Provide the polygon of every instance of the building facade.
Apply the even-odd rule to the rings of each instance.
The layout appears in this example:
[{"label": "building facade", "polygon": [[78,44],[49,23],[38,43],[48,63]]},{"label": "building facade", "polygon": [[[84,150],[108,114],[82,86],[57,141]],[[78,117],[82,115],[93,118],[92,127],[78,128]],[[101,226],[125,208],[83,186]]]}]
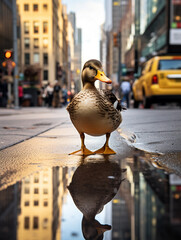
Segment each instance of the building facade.
[{"label": "building facade", "polygon": [[42,83],[47,84],[49,80],[49,82],[53,82],[57,77],[56,70],[56,66],[61,63],[60,53],[62,48],[60,39],[61,39],[62,30],[60,26],[61,21],[59,21],[58,14],[61,9],[61,2],[57,1],[45,0],[40,2],[35,0],[31,1],[27,0],[18,0],[17,3],[20,16],[21,28],[21,59],[22,65],[20,71],[24,72],[29,65],[39,68],[40,74],[39,73],[40,80],[40,84]]},{"label": "building facade", "polygon": [[120,76],[119,71],[121,72],[121,75],[128,74],[133,77],[133,73],[138,71],[139,66],[144,62],[155,55],[164,54],[172,54],[181,55],[181,0],[162,0],[158,1],[152,0],[105,0],[106,19],[104,29],[107,43],[106,52],[106,67],[108,75],[114,80],[116,76]]},{"label": "building facade", "polygon": [[74,31],[74,55],[73,53],[74,57],[71,60],[71,66],[72,64],[71,70],[72,68],[71,75],[71,82],[69,90],[70,90],[74,93],[76,93],[80,91],[81,87],[81,77],[80,77],[82,65],[82,30],[81,28],[77,28],[76,21],[76,16],[74,12],[70,12],[68,16],[70,22]]},{"label": "building facade", "polygon": [[[104,35],[106,35],[106,42],[107,47],[106,52],[107,63],[106,70],[108,75],[113,81],[116,85],[119,81],[118,72],[120,70],[121,60],[121,49],[120,28],[120,23],[126,11],[125,11],[127,4],[127,0],[106,0],[105,3],[105,7],[106,17],[104,29]],[[116,44],[115,41],[115,35],[116,37]]]},{"label": "building facade", "polygon": [[54,168],[38,172],[33,175],[28,176],[24,178],[21,184],[21,189],[19,207],[21,210],[17,220],[18,221],[17,234],[18,239],[28,240],[29,239],[61,239],[61,234],[60,229],[61,225],[61,221],[60,221],[62,213],[63,198],[65,191],[66,178],[65,177],[66,172],[59,168],[54,167]]},{"label": "building facade", "polygon": [[7,49],[12,49],[13,47],[13,20],[12,18],[13,14],[12,4],[12,0],[0,0],[0,24],[1,22],[0,29],[0,65],[1,73],[3,69],[2,67],[2,63],[4,60],[4,50]]},{"label": "building facade", "polygon": [[137,71],[138,65],[152,57],[156,55],[165,54],[181,54],[181,1],[167,0],[156,1],[152,0],[142,1],[144,0],[135,0],[135,27],[136,31],[135,38],[135,71]]},{"label": "building facade", "polygon": [[[68,84],[68,73],[69,69],[68,60],[68,19],[66,10],[66,6],[62,5],[61,1],[46,0],[41,2],[25,0],[21,1],[17,1],[20,16],[21,28],[21,63],[20,72],[25,73],[25,83],[26,81],[26,76],[31,68],[36,69],[38,77],[38,83],[34,84],[45,85],[49,82],[53,84],[57,79],[61,86]],[[28,71],[26,74],[26,69]]]},{"label": "building facade", "polygon": [[[8,50],[13,50],[13,11],[12,0],[0,0],[0,41],[0,80],[1,82],[4,77],[4,75],[7,75],[7,67],[5,67],[4,68],[3,63],[5,60],[5,51]],[[1,101],[0,103],[0,107],[2,105]]]}]

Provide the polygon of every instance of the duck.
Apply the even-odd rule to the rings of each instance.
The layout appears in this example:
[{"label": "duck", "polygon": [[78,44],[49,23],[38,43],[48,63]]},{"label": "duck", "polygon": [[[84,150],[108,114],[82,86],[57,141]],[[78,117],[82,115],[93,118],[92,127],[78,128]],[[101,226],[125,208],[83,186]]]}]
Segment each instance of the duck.
[{"label": "duck", "polygon": [[[83,87],[81,91],[77,94],[74,97],[67,107],[67,110],[70,116],[71,121],[78,132],[80,136],[81,140],[81,148],[78,150],[71,153],[69,155],[80,153],[80,155],[103,154],[117,154],[114,150],[109,147],[109,139],[112,132],[117,129],[122,121],[121,111],[124,109],[121,105],[121,101],[115,96],[111,90],[100,90],[95,87],[95,81],[98,80],[107,84],[111,84],[112,80],[107,77],[103,71],[102,65],[100,61],[95,59],[91,59],[86,62],[83,67],[81,74],[82,81]],[[106,135],[106,140],[103,146],[99,149],[95,151],[89,150],[85,145],[85,134],[93,136],[99,136]]]},{"label": "duck", "polygon": [[105,231],[111,230],[111,225],[103,224],[96,219],[97,214],[103,211],[104,207],[107,203],[111,201],[117,193],[119,189],[121,184],[125,179],[123,175],[127,170],[121,168],[118,162],[110,161],[105,158],[109,157],[106,155],[103,159],[103,161],[90,162],[86,162],[82,161],[74,172],[70,183],[67,187],[75,205],[80,211],[83,214],[82,219],[82,232],[85,239],[99,239],[102,235],[102,240]]}]

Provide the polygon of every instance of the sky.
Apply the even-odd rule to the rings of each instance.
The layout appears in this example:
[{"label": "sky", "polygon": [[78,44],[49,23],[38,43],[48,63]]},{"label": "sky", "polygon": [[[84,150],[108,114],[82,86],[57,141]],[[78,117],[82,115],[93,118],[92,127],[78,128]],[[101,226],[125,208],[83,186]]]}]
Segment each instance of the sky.
[{"label": "sky", "polygon": [[71,11],[76,13],[76,22],[77,28],[81,28],[82,30],[82,64],[84,64],[87,60],[92,59],[100,59],[99,48],[99,43],[101,35],[100,27],[102,23],[104,23],[105,14],[104,13],[105,10],[104,5],[104,0],[62,0],[62,3],[67,5],[67,13],[71,12]]}]

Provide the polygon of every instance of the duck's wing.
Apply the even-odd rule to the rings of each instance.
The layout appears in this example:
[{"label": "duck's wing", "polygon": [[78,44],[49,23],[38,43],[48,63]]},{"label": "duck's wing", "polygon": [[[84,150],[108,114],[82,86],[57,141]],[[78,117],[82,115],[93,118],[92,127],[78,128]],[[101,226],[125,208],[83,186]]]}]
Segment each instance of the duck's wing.
[{"label": "duck's wing", "polygon": [[111,103],[113,104],[115,108],[119,111],[126,110],[126,108],[121,105],[121,100],[117,98],[111,90],[107,90],[103,89],[104,90],[100,90],[101,95],[105,98]]}]

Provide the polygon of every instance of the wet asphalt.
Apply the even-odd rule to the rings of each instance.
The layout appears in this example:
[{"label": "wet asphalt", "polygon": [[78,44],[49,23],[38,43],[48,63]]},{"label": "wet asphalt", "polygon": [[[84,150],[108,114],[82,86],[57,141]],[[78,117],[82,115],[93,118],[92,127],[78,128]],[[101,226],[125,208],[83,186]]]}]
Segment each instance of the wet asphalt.
[{"label": "wet asphalt", "polygon": [[[72,124],[65,108],[58,109],[40,108],[24,108],[20,109],[0,109],[0,164],[1,168],[0,175],[0,240],[13,239],[58,239],[65,240],[84,239],[83,235],[90,234],[85,229],[96,224],[106,229],[104,240],[129,239],[175,240],[181,238],[181,149],[180,145],[181,139],[181,118],[180,109],[129,109],[122,113],[123,121],[119,128],[111,134],[110,147],[115,150],[117,154],[105,156],[97,154],[83,157],[78,155],[68,155],[73,151],[80,149],[80,138]],[[94,137],[86,135],[85,143],[88,149],[94,151],[103,146],[106,136]]]},{"label": "wet asphalt", "polygon": [[[69,116],[65,108],[58,109],[40,108],[23,108],[18,110],[10,109],[0,109],[0,123],[1,135],[0,146],[1,184],[1,188],[9,185],[21,179],[32,172],[37,171],[41,168],[48,166],[77,166],[82,160],[81,156],[75,155],[67,155],[71,152],[80,149],[80,140],[79,135],[69,119]],[[181,173],[181,169],[179,155],[181,151],[181,118],[180,109],[154,109],[149,110],[139,109],[129,109],[122,113],[123,117],[123,121],[118,130],[111,134],[110,143],[110,147],[114,149],[118,154],[109,156],[109,159],[117,161],[126,157],[132,156],[133,152],[137,149],[152,153],[154,160],[153,164]],[[99,137],[94,137],[86,135],[86,146],[93,151],[99,149],[105,143],[105,136]],[[103,157],[100,155],[90,155],[83,160],[91,160],[96,161]]]}]

